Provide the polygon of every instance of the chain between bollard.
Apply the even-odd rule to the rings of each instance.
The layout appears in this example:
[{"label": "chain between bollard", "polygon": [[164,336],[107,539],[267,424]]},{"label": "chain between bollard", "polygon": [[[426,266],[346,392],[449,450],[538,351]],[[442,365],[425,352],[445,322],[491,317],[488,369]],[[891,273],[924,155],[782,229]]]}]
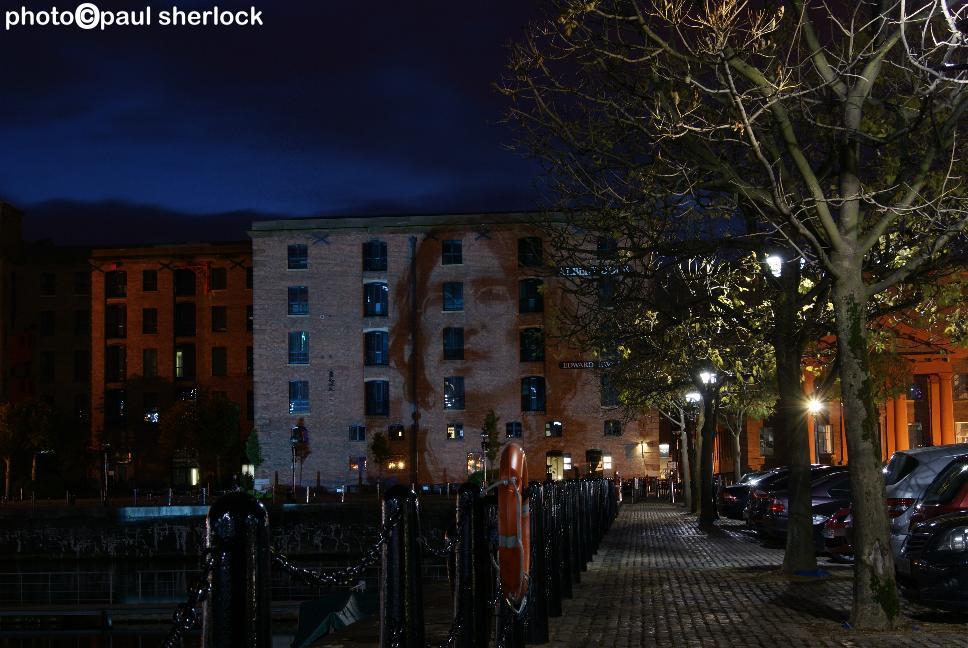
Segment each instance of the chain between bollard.
[{"label": "chain between bollard", "polygon": [[421,536],[416,539],[426,553],[436,557],[447,557],[457,549],[459,539],[455,538],[448,539],[445,543],[443,547],[439,548],[433,547],[427,539]]},{"label": "chain between bollard", "polygon": [[361,576],[380,559],[382,548],[389,538],[390,534],[399,521],[399,516],[394,516],[382,528],[377,541],[366,551],[358,564],[346,568],[315,572],[295,565],[286,557],[276,550],[272,550],[272,560],[273,564],[292,576],[310,585],[317,586],[345,586],[357,584]]},{"label": "chain between bollard", "polygon": [[177,648],[182,645],[183,636],[194,629],[198,621],[197,606],[207,598],[211,590],[211,579],[216,566],[216,552],[214,547],[205,548],[200,557],[201,571],[189,591],[188,599],[177,606],[172,618],[173,625],[163,643],[163,648]]}]

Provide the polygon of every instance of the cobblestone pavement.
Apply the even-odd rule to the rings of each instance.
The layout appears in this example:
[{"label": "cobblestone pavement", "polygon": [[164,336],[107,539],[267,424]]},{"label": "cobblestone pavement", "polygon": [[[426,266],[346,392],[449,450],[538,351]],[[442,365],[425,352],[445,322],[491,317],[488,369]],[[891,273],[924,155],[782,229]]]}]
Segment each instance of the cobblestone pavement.
[{"label": "cobblestone pavement", "polygon": [[562,618],[551,618],[551,646],[627,646],[808,647],[968,646],[968,618],[905,604],[904,611],[911,629],[889,633],[866,633],[843,628],[850,609],[852,569],[848,566],[824,565],[834,576],[818,582],[792,583],[779,573],[783,549],[764,547],[738,523],[722,520],[719,533],[707,534],[699,531],[694,520],[679,508],[661,504],[642,503],[625,505],[571,599],[564,601]]}]

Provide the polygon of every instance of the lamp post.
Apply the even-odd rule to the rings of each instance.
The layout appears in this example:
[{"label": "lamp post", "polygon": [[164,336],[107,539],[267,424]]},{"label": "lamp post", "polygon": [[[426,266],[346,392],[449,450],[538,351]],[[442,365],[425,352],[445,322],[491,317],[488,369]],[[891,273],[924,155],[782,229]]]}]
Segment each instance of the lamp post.
[{"label": "lamp post", "polygon": [[292,428],[290,437],[291,453],[292,489],[292,494],[295,498],[296,490],[296,461],[298,456],[300,460],[300,474],[301,472],[302,462],[308,452],[308,431],[304,424],[304,418],[299,418],[296,425]]},{"label": "lamp post", "polygon": [[694,383],[701,398],[704,418],[700,438],[700,469],[699,500],[700,524],[710,524],[718,518],[716,507],[716,497],[713,481],[713,453],[716,431],[716,421],[720,384],[720,378],[711,366],[707,365],[699,369],[694,375]]}]

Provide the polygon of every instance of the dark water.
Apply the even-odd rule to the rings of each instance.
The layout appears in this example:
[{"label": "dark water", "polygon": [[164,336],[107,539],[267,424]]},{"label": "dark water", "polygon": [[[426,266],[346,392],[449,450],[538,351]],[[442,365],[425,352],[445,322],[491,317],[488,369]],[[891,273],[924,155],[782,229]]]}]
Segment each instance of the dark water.
[{"label": "dark water", "polygon": [[[0,648],[161,648],[165,636],[157,627],[140,629],[134,628],[115,631],[104,634],[100,633],[48,636],[40,634],[32,636],[4,636],[8,634],[0,630]],[[273,648],[291,648],[293,638],[293,634],[278,634],[273,636]],[[193,648],[201,644],[200,636],[196,635],[187,637],[184,643],[185,648]]]}]

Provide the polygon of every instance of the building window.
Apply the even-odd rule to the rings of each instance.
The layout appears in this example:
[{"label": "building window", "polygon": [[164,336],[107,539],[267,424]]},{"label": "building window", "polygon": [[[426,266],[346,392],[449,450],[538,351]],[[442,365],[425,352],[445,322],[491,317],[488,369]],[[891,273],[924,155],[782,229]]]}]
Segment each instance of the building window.
[{"label": "building window", "polygon": [[56,275],[52,273],[44,273],[41,275],[40,288],[40,294],[46,296],[52,296],[56,294]]},{"label": "building window", "polygon": [[539,313],[543,312],[543,280],[536,278],[523,279],[519,283],[519,313]]},{"label": "building window", "polygon": [[175,377],[178,379],[191,379],[195,377],[195,346],[192,344],[180,344],[175,347]]},{"label": "building window", "polygon": [[142,395],[142,407],[144,414],[144,422],[151,424],[158,424],[160,419],[159,410],[159,399],[157,393],[147,392]]},{"label": "building window", "polygon": [[308,269],[308,246],[305,244],[288,245],[287,255],[288,259],[288,270],[303,270]]},{"label": "building window", "polygon": [[968,373],[953,374],[953,400],[968,400]]},{"label": "building window", "polygon": [[833,441],[832,426],[829,424],[815,424],[816,450],[818,458],[822,455],[833,455]]},{"label": "building window", "polygon": [[158,330],[158,312],[156,308],[144,308],[142,311],[142,334],[157,334]]},{"label": "building window", "polygon": [[520,360],[523,362],[539,362],[544,361],[545,357],[544,348],[544,336],[542,328],[527,328],[520,331]]},{"label": "building window", "polygon": [[386,317],[388,314],[388,284],[381,282],[370,282],[363,285],[364,316],[369,317]]},{"label": "building window", "polygon": [[56,358],[53,352],[46,351],[40,354],[40,365],[39,376],[41,381],[49,384],[55,382],[56,364]]},{"label": "building window", "polygon": [[308,414],[310,409],[309,384],[307,380],[297,380],[295,381],[289,381],[289,411],[290,415],[303,414]]},{"label": "building window", "polygon": [[246,327],[249,332],[253,331],[254,325],[254,311],[252,305],[246,305]]},{"label": "building window", "polygon": [[356,424],[349,426],[349,440],[356,442],[362,442],[366,440],[366,430],[365,426]]},{"label": "building window", "polygon": [[254,374],[254,346],[248,346],[246,350],[246,373],[250,376]]},{"label": "building window", "polygon": [[88,382],[90,379],[90,352],[87,350],[74,350],[73,373],[75,382]]},{"label": "building window", "polygon": [[390,455],[387,461],[386,465],[386,469],[392,471],[401,471],[405,469],[406,465],[405,461],[402,455]]},{"label": "building window", "polygon": [[219,377],[223,377],[227,375],[227,362],[228,356],[226,347],[212,347],[211,353],[212,371],[212,376]]},{"label": "building window", "polygon": [[389,381],[385,380],[371,380],[365,382],[365,414],[369,416],[389,416]]},{"label": "building window", "polygon": [[76,394],[74,400],[74,411],[78,421],[87,422],[89,418],[89,399],[88,394]]},{"label": "building window", "polygon": [[305,365],[309,364],[309,333],[305,331],[294,331],[288,333],[288,363],[292,365]]},{"label": "building window", "polygon": [[157,281],[158,277],[157,270],[142,270],[142,292],[156,292],[158,289],[158,285]]},{"label": "building window", "polygon": [[194,296],[196,293],[196,276],[194,271],[186,268],[174,270],[174,291],[176,296]]},{"label": "building window", "polygon": [[401,440],[405,439],[405,427],[401,424],[395,424],[388,426],[388,438],[391,440]]},{"label": "building window", "polygon": [[613,383],[610,374],[601,374],[600,379],[600,401],[602,407],[615,407],[619,405],[619,394]]},{"label": "building window", "polygon": [[968,443],[968,422],[955,422],[955,433],[956,443]]},{"label": "building window", "polygon": [[122,298],[126,296],[126,272],[116,270],[105,273],[105,294],[107,298]]},{"label": "building window", "polygon": [[764,457],[772,457],[774,453],[774,435],[773,428],[764,426],[759,430],[759,437],[760,455]]},{"label": "building window", "polygon": [[216,268],[211,268],[209,272],[209,290],[213,291],[218,290],[225,290],[227,287],[227,269],[223,267]]},{"label": "building window", "polygon": [[246,408],[247,420],[252,421],[255,419],[255,405],[254,390],[248,390],[246,400]]},{"label": "building window", "polygon": [[253,275],[254,275],[252,266],[248,266],[245,268],[246,274],[246,288],[251,290],[253,287]]},{"label": "building window", "polygon": [[142,350],[142,376],[145,378],[154,378],[158,376],[158,353],[157,349],[151,348],[147,348]]},{"label": "building window", "polygon": [[443,311],[461,311],[464,309],[463,286],[463,282],[444,282],[442,290],[443,298]]},{"label": "building window", "polygon": [[599,236],[597,239],[597,254],[599,258],[606,259],[614,258],[617,254],[618,248],[617,240],[612,237],[608,236]]},{"label": "building window", "polygon": [[521,379],[521,409],[525,412],[541,412],[545,411],[546,402],[545,379],[539,376],[531,376]]},{"label": "building window", "polygon": [[462,240],[444,240],[442,243],[442,265],[458,265],[462,264]]},{"label": "building window", "polygon": [[461,440],[464,436],[464,427],[462,423],[448,423],[446,430],[446,438],[449,440]]},{"label": "building window", "polygon": [[114,345],[106,347],[105,354],[105,378],[106,382],[123,382],[126,378],[126,346]]},{"label": "building window", "polygon": [[39,332],[41,336],[50,337],[55,336],[55,322],[56,324],[55,313],[52,311],[41,311],[39,314]]},{"label": "building window", "polygon": [[227,315],[227,307],[223,306],[215,306],[211,308],[211,327],[213,332],[225,332],[228,330]]},{"label": "building window", "polygon": [[448,327],[443,329],[443,354],[444,360],[464,360],[464,329],[461,327]]},{"label": "building window", "polygon": [[304,286],[290,286],[288,289],[288,314],[297,316],[308,315],[309,311],[308,298],[308,287]]},{"label": "building window", "polygon": [[75,310],[73,313],[73,328],[75,336],[86,336],[90,334],[90,312],[87,310]]},{"label": "building window", "polygon": [[603,308],[613,308],[615,304],[616,285],[615,280],[611,277],[602,277],[597,280],[598,296],[598,305]]},{"label": "building window", "polygon": [[461,410],[465,409],[464,377],[460,376],[452,376],[444,378],[444,385],[443,406],[445,410]]},{"label": "building window", "polygon": [[484,468],[484,455],[480,452],[467,452],[467,474],[470,475],[482,471]]},{"label": "building window", "polygon": [[105,337],[108,339],[120,339],[126,337],[126,306],[123,304],[110,304],[105,309]]},{"label": "building window", "polygon": [[608,454],[602,454],[602,463],[603,471],[607,472],[612,470],[613,468],[612,455]]},{"label": "building window", "polygon": [[369,331],[364,334],[364,364],[368,366],[383,366],[388,365],[388,332],[384,331]]},{"label": "building window", "polygon": [[[915,375],[913,378],[913,384],[911,384],[907,391],[907,399],[913,401],[923,401],[928,391],[928,380],[926,375]],[[917,447],[913,445],[909,447]]]},{"label": "building window", "polygon": [[385,272],[387,269],[387,246],[386,242],[378,240],[373,240],[363,243],[362,252],[363,270],[371,272]]},{"label": "building window", "polygon": [[514,421],[506,423],[506,435],[508,439],[517,438],[521,438],[523,433],[523,427],[521,422],[517,421]]},{"label": "building window", "polygon": [[90,273],[82,271],[74,272],[73,285],[73,291],[75,295],[89,295],[91,282]]},{"label": "building window", "polygon": [[187,302],[176,303],[174,309],[174,331],[176,337],[192,337],[196,335],[196,308],[194,303]]},{"label": "building window", "polygon": [[563,426],[562,422],[558,421],[549,421],[545,423],[545,437],[556,437],[554,438],[562,437],[563,430]]},{"label": "building window", "polygon": [[621,421],[617,420],[606,420],[604,423],[604,436],[622,436],[622,426]]},{"label": "building window", "polygon": [[538,237],[524,237],[518,239],[518,264],[524,267],[539,267],[543,264],[542,245],[542,240]]},{"label": "building window", "polygon": [[107,424],[113,427],[118,426],[123,426],[125,422],[125,405],[126,395],[124,389],[114,389],[105,391],[104,405],[105,419]]}]

